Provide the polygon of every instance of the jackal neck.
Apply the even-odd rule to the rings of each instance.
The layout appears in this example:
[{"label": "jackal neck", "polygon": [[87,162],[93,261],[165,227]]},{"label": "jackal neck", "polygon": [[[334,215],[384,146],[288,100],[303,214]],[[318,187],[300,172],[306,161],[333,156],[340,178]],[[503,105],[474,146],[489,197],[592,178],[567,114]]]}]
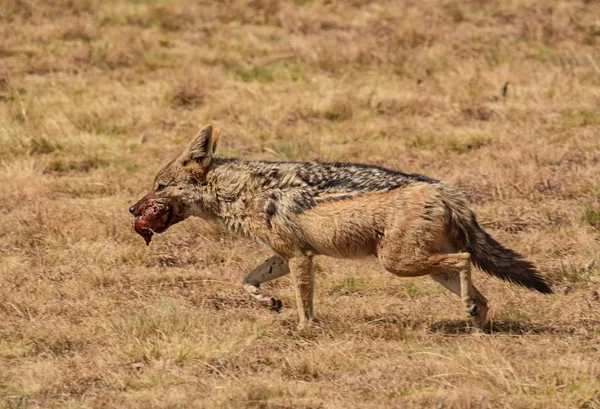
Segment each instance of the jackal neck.
[{"label": "jackal neck", "polygon": [[248,212],[261,192],[253,181],[251,169],[244,160],[215,157],[206,176],[204,189],[206,193],[202,204],[203,211],[212,215],[227,229],[234,234],[251,235],[248,226],[245,222],[248,217]]}]

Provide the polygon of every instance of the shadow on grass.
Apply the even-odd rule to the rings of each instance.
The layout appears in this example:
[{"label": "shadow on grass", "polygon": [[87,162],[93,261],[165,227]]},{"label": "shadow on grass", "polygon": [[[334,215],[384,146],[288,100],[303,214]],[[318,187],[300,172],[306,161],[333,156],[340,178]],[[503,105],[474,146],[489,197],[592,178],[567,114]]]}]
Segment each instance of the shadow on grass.
[{"label": "shadow on grass", "polygon": [[[594,333],[600,329],[600,322],[595,320],[577,322],[570,325],[563,323],[550,324],[526,322],[520,322],[501,320],[495,320],[486,324],[485,333],[489,334],[522,335],[537,335],[541,334],[566,335],[580,334],[584,335],[589,332]],[[430,331],[436,333],[442,333],[454,335],[471,333],[471,328],[466,320],[444,320],[435,323],[429,326]]]}]

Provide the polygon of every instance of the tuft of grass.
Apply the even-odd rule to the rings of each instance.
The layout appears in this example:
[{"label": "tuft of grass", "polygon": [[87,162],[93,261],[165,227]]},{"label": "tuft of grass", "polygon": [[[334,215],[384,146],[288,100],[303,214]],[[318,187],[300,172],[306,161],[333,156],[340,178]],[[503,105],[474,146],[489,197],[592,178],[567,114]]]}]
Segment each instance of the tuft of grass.
[{"label": "tuft of grass", "polygon": [[51,159],[46,166],[46,172],[57,173],[82,172],[88,172],[92,170],[107,166],[109,165],[108,160],[98,154],[91,156],[92,157],[77,159],[72,159],[62,156],[56,157]]},{"label": "tuft of grass", "polygon": [[49,140],[47,137],[40,136],[33,138],[29,141],[29,145],[28,152],[31,154],[43,154],[41,155],[49,154],[61,149],[62,147],[60,143]]},{"label": "tuft of grass", "polygon": [[422,287],[418,284],[412,281],[410,281],[404,285],[404,290],[406,294],[410,297],[414,297],[418,296],[423,293],[423,291]]},{"label": "tuft of grass", "polygon": [[566,113],[566,117],[569,124],[570,125],[575,127],[596,125],[600,124],[600,113],[596,111],[586,111],[588,110],[580,111],[574,111],[570,110]]},{"label": "tuft of grass", "polygon": [[132,67],[135,63],[135,56],[125,50],[119,49],[105,42],[97,41],[88,44],[86,53],[79,59],[82,61],[105,70],[116,70],[121,68]]},{"label": "tuft of grass", "polygon": [[151,71],[175,67],[180,63],[177,58],[173,53],[166,51],[152,50],[142,54],[142,58],[146,70]]},{"label": "tuft of grass", "polygon": [[584,218],[585,222],[597,230],[600,231],[600,209],[591,206],[587,206],[584,210]]},{"label": "tuft of grass", "polygon": [[448,141],[448,148],[452,151],[461,154],[463,154],[482,147],[489,143],[489,139],[483,136],[475,135],[465,135],[463,136],[458,136],[455,138]]},{"label": "tuft of grass", "polygon": [[327,104],[324,108],[322,112],[322,117],[329,121],[345,121],[351,119],[354,115],[356,103],[357,102],[356,98],[346,94],[342,95],[335,95]]},{"label": "tuft of grass", "polygon": [[99,113],[87,111],[88,112],[82,112],[72,117],[71,120],[79,130],[99,135],[119,135],[125,133],[127,129],[125,125],[117,123],[114,119],[122,113],[112,112],[107,112]]},{"label": "tuft of grass", "polygon": [[408,146],[418,149],[431,149],[436,146],[435,139],[432,137],[419,135],[415,135],[417,136],[410,138],[407,142]]},{"label": "tuft of grass", "polygon": [[155,25],[165,31],[174,32],[183,30],[188,28],[192,28],[195,21],[194,17],[185,11],[185,9],[174,9],[171,7],[160,5],[152,8],[148,16],[148,22],[142,22],[142,26],[149,24]]},{"label": "tuft of grass", "polygon": [[254,66],[249,68],[239,68],[234,71],[235,75],[241,80],[245,82],[251,82],[255,81],[263,83],[269,83],[275,80],[272,70],[267,67]]},{"label": "tuft of grass", "polygon": [[162,298],[149,305],[145,305],[113,318],[111,324],[115,331],[119,332],[137,339],[146,339],[150,341],[150,351],[154,358],[158,358],[157,354],[160,354],[160,347],[153,341],[156,336],[180,336],[186,333],[194,324],[194,320],[197,319],[198,313],[191,310],[179,301],[166,298]]},{"label": "tuft of grass", "polygon": [[246,400],[245,404],[251,408],[260,408],[269,406],[269,401],[275,397],[276,395],[271,389],[263,386],[257,386],[249,389],[246,394]]},{"label": "tuft of grass", "polygon": [[318,363],[313,360],[309,358],[310,359],[302,359],[298,361],[292,362],[288,360],[283,366],[282,371],[283,376],[287,378],[292,380],[309,381],[315,381],[319,379],[319,372]]},{"label": "tuft of grass", "polygon": [[331,289],[331,293],[336,293],[347,294],[360,293],[369,290],[371,283],[369,279],[362,277],[353,276],[349,276],[334,284]]},{"label": "tuft of grass", "polygon": [[199,86],[195,85],[190,85],[186,86],[183,86],[175,90],[171,94],[168,98],[171,103],[176,106],[188,107],[188,108],[201,106],[205,100],[205,93]]}]

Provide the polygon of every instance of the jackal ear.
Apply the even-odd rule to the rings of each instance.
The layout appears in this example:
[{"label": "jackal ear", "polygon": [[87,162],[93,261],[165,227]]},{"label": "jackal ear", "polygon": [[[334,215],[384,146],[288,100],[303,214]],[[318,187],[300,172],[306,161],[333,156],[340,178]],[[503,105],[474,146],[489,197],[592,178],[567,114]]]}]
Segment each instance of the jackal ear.
[{"label": "jackal ear", "polygon": [[212,131],[212,151],[213,153],[216,151],[217,143],[220,137],[220,132],[221,134],[220,128],[216,127],[214,127]]},{"label": "jackal ear", "polygon": [[213,154],[215,145],[214,140],[215,130],[217,130],[217,140],[219,133],[218,128],[213,128],[212,125],[207,125],[201,129],[181,156],[181,160],[186,164],[192,161],[205,165],[209,164]]}]

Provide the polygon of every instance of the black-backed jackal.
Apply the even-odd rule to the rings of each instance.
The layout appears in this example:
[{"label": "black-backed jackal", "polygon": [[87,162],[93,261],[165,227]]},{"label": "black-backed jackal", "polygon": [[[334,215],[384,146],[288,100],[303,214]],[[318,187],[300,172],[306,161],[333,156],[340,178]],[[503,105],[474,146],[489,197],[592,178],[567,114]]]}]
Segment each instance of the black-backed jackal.
[{"label": "black-backed jackal", "polygon": [[462,195],[451,185],[423,176],[357,163],[283,162],[250,161],[214,156],[220,130],[208,124],[203,128],[181,155],[168,164],[156,175],[152,191],[130,208],[135,229],[149,242],[154,232],[160,233],[191,215],[217,221],[231,232],[249,237],[268,246],[276,254],[247,275],[243,282],[244,289],[261,302],[276,310],[281,307],[281,302],[258,291],[260,284],[291,273],[296,291],[300,328],[313,320],[314,257],[318,255],[346,258],[376,256],[385,269],[396,275],[410,277],[428,275],[461,298],[467,315],[476,329],[482,329],[486,321],[487,300],[474,286],[471,279],[471,264],[496,277],[545,293],[552,292],[533,265],[519,254],[502,246],[481,228]]}]

